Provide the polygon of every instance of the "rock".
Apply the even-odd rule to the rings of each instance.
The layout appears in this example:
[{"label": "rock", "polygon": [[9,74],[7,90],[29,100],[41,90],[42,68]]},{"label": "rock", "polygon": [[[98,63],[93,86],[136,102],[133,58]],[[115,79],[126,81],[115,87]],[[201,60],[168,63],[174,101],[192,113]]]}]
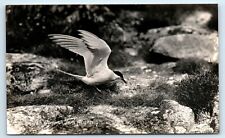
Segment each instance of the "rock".
[{"label": "rock", "polygon": [[194,11],[194,12],[187,15],[188,14],[184,14],[181,18],[180,16],[180,20],[181,24],[186,24],[194,26],[207,27],[208,23],[212,20],[212,15],[213,17],[212,13],[211,13],[208,11]]},{"label": "rock", "polygon": [[208,124],[195,124],[191,130],[190,129],[190,133],[196,134],[197,133],[201,133],[199,134],[203,133],[201,134],[208,133],[213,133],[214,129],[213,131],[213,127],[212,129]]},{"label": "rock", "polygon": [[137,53],[136,49],[132,48],[127,48],[126,47],[125,52],[132,56],[137,56],[138,53]]},{"label": "rock", "polygon": [[[119,130],[120,134],[144,134],[145,132],[138,129],[129,124],[129,120],[126,119],[130,117],[129,114],[131,110],[122,109],[117,107],[108,106],[104,105],[98,105],[100,106],[95,106],[90,108],[90,112],[102,117],[107,118],[111,120],[111,122],[113,122],[110,126]],[[148,112],[145,111],[147,110],[143,110],[144,113],[139,113],[141,112],[140,110],[132,113],[133,117],[135,116],[136,119],[141,118],[143,118],[143,114]]]},{"label": "rock", "polygon": [[172,100],[163,100],[160,107],[160,115],[164,121],[165,123],[163,127],[165,128],[163,129],[165,132],[166,133],[188,133],[191,128],[192,128],[195,123],[194,118],[194,114],[191,108],[181,105],[177,102]]},{"label": "rock", "polygon": [[181,126],[175,126],[174,128],[174,132],[180,134],[186,133],[187,130],[183,127]]},{"label": "rock", "polygon": [[153,46],[150,51],[151,52],[161,54],[165,56],[182,59],[185,58],[197,58],[205,60],[209,62],[218,62],[218,37],[214,35],[208,35],[202,36],[204,35],[186,34],[181,34],[177,35],[174,35],[170,36],[162,37],[156,40]]},{"label": "rock", "polygon": [[[6,56],[6,72],[7,90],[7,94],[10,96],[17,95],[38,94],[36,93],[43,94],[49,93],[53,90],[50,88],[56,88],[57,84],[60,80],[65,81],[71,80],[72,77],[69,78],[66,74],[62,78],[62,73],[57,72],[55,68],[61,68],[61,69],[75,74],[74,72],[79,70],[80,75],[81,73],[82,75],[85,71],[81,65],[76,62],[74,62],[74,64],[67,63],[68,61],[66,60],[54,58],[48,58],[32,54],[28,54],[26,53],[22,54],[18,53],[7,53]],[[54,80],[58,75],[60,79]]]},{"label": "rock", "polygon": [[163,100],[161,105],[160,108],[146,107],[135,107],[131,109],[117,109],[119,113],[115,114],[120,118],[125,117],[123,120],[128,123],[125,124],[130,124],[138,129],[140,134],[141,131],[143,135],[143,131],[144,132],[148,134],[160,134],[177,133],[181,134],[185,133],[189,133],[189,131],[194,125],[195,124],[194,119],[194,115],[192,111],[189,107],[186,107],[181,105],[175,101],[169,100]]},{"label": "rock", "polygon": [[158,40],[158,39],[166,37],[171,36],[190,34],[206,36],[210,35],[211,37],[212,32],[209,30],[197,26],[185,25],[178,25],[176,26],[172,26],[164,27],[153,29],[148,30],[146,34],[142,33],[140,35],[140,39],[144,41],[142,49],[139,50],[139,53],[145,60],[146,61],[150,63],[156,63],[160,61],[160,60],[164,60],[161,62],[166,62],[168,60],[174,62],[175,59],[176,61],[176,58],[173,58],[165,55],[165,57],[162,57],[162,55],[160,52],[158,57],[158,53],[154,53],[154,51],[152,51],[152,48]]},{"label": "rock", "polygon": [[183,34],[191,34],[208,35],[212,33],[209,30],[201,28],[201,27],[189,25],[178,25],[176,26],[171,26],[159,28],[153,29],[148,30],[148,31],[145,36],[146,37],[142,36],[145,38],[151,38],[149,37],[154,36],[158,35],[160,37],[172,35]]},{"label": "rock", "polygon": [[7,94],[13,94],[11,93],[18,94],[29,94],[39,90],[41,88],[45,87],[46,81],[46,75],[45,70],[46,66],[44,63],[38,62],[39,57],[35,55],[31,54],[15,54],[9,53],[6,55],[6,59],[7,63],[6,62],[7,85],[8,89],[7,90]]},{"label": "rock", "polygon": [[117,134],[122,133],[113,126],[114,122],[111,119],[104,116],[101,116],[90,113],[85,113],[87,114],[78,114],[71,116],[68,117],[63,120],[57,121],[51,124],[53,130],[52,134]]},{"label": "rock", "polygon": [[120,131],[118,132],[121,134],[150,134],[156,132],[160,133],[160,128],[158,123],[160,122],[160,118],[158,118],[159,111],[158,108],[154,107],[140,106],[129,108],[114,106],[103,105],[99,105],[97,106],[93,106],[90,108],[90,112],[102,117],[107,118],[112,122],[114,123],[110,126],[115,128]]},{"label": "rock", "polygon": [[37,90],[45,85],[46,81],[46,75],[42,73],[44,69],[41,66],[40,68],[41,64],[37,63],[30,63],[18,62],[20,63],[15,63],[10,65],[8,64],[6,65],[7,71],[7,78],[8,86],[9,84],[12,88],[10,92],[9,90],[8,93],[17,92],[19,92],[16,94],[28,94]]},{"label": "rock", "polygon": [[39,133],[50,134],[52,133],[52,129],[50,127],[51,122],[55,122],[55,121],[64,119],[64,117],[65,117],[73,112],[73,108],[69,106],[63,106],[43,105],[37,106],[33,105],[35,106],[23,106],[12,108],[7,109],[7,134],[35,134]]}]

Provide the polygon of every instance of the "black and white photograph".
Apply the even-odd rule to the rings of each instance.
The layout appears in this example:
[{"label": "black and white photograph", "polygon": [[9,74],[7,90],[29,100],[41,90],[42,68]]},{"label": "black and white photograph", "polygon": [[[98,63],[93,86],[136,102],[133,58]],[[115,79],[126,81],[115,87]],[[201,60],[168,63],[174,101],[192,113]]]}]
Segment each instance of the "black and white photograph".
[{"label": "black and white photograph", "polygon": [[13,135],[125,135],[200,134],[219,134],[220,130],[219,93],[219,46],[218,23],[218,4],[122,4],[50,5],[5,5],[6,35],[6,69],[7,135]]}]

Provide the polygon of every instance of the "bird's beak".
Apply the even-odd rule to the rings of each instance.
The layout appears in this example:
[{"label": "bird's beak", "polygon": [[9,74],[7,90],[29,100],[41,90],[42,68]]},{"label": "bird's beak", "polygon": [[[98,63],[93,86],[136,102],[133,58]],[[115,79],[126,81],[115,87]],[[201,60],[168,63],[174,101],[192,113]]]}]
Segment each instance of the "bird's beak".
[{"label": "bird's beak", "polygon": [[123,82],[127,84],[127,81],[124,79],[122,79]]}]

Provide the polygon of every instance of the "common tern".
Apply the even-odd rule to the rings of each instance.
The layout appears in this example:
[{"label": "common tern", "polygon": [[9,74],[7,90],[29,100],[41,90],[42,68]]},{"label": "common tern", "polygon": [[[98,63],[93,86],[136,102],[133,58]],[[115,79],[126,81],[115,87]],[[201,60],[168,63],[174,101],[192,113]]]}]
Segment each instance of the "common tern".
[{"label": "common tern", "polygon": [[83,30],[78,30],[80,38],[75,37],[73,36],[61,34],[48,34],[49,38],[53,40],[56,44],[83,57],[84,59],[86,74],[86,76],[82,76],[73,74],[63,71],[59,69],[57,70],[65,74],[72,76],[88,85],[94,86],[108,83],[109,82],[116,80],[121,80],[126,83],[126,82],[121,72],[117,71],[114,71],[109,68],[107,64],[108,59],[111,53],[111,49],[110,48],[105,41],[101,39],[95,35],[87,31]]}]

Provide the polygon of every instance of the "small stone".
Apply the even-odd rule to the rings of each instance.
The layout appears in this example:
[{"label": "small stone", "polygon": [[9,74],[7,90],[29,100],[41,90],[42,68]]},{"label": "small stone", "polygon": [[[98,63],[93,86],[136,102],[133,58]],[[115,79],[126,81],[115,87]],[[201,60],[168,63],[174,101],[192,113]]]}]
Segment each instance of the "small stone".
[{"label": "small stone", "polygon": [[136,50],[132,48],[126,48],[125,51],[126,52],[130,55],[133,56],[137,56],[137,54],[138,54]]},{"label": "small stone", "polygon": [[180,126],[175,126],[174,129],[175,132],[174,133],[182,134],[186,132],[187,131],[184,127]]},{"label": "small stone", "polygon": [[213,133],[214,132],[213,128],[212,128],[207,124],[198,124],[194,125],[194,126],[190,131],[190,133]]},{"label": "small stone", "polygon": [[51,90],[49,89],[45,89],[43,90],[39,90],[38,93],[41,94],[46,94],[51,93]]}]

